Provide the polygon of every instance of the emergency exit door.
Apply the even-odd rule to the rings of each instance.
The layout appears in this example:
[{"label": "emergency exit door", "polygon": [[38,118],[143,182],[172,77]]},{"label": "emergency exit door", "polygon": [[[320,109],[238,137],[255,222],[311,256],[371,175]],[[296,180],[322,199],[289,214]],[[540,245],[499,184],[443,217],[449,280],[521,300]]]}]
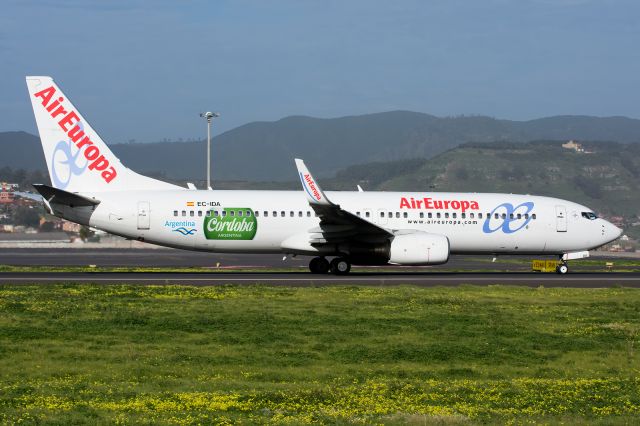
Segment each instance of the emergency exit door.
[{"label": "emergency exit door", "polygon": [[567,226],[566,207],[561,205],[555,207],[556,213],[556,220],[557,232],[566,232],[567,230]]},{"label": "emergency exit door", "polygon": [[150,203],[147,201],[139,201],[138,204],[138,211],[137,220],[138,230],[146,230],[150,229]]}]

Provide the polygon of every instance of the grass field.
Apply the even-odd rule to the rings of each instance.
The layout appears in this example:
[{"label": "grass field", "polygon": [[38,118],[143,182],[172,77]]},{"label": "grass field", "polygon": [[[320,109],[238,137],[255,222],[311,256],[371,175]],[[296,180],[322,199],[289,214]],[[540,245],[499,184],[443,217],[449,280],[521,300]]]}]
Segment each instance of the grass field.
[{"label": "grass field", "polygon": [[61,285],[57,286],[0,286],[0,421],[7,423],[167,423],[371,423],[458,424],[524,422],[589,422],[605,424],[634,423],[640,414],[640,291],[631,289],[561,289],[498,287],[418,288],[410,286],[385,288],[357,287],[290,288],[258,287],[160,287]]}]

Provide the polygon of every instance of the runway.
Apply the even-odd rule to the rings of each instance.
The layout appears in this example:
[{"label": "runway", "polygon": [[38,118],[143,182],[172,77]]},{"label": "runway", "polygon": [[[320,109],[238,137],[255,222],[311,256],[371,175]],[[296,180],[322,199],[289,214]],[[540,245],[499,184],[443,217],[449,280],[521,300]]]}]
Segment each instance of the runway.
[{"label": "runway", "polygon": [[151,285],[189,285],[200,286],[233,285],[310,286],[355,285],[380,286],[413,285],[424,287],[470,285],[514,285],[530,287],[566,287],[585,288],[626,287],[640,288],[640,273],[575,273],[562,276],[555,274],[525,273],[499,273],[393,272],[378,273],[358,272],[346,276],[316,275],[305,272],[264,273],[228,272],[196,273],[172,273],[154,272],[150,273],[86,272],[61,272],[57,273],[45,272],[0,272],[0,284],[24,284],[89,283],[109,285],[126,284]]}]

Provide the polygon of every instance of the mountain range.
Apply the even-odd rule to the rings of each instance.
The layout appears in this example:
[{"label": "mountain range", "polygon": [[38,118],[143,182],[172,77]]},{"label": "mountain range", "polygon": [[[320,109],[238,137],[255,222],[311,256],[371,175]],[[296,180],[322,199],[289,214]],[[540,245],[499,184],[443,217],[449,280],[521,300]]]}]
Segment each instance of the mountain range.
[{"label": "mountain range", "polygon": [[[351,165],[416,158],[431,158],[464,143],[506,141],[519,143],[543,139],[593,141],[613,141],[627,143],[640,143],[640,120],[623,117],[558,116],[527,121],[501,120],[483,116],[436,117],[428,114],[405,111],[393,111],[381,113],[327,119],[293,116],[272,122],[255,122],[244,125],[214,137],[212,144],[212,171],[214,179],[260,181],[288,181],[296,179],[293,157],[303,157],[316,175],[323,177],[333,176],[336,172]],[[173,142],[110,144],[111,150],[129,167],[142,173],[160,174],[176,179],[200,179],[205,173],[205,144],[201,142]],[[25,132],[0,132],[0,166],[44,170],[45,164],[38,138]]]}]

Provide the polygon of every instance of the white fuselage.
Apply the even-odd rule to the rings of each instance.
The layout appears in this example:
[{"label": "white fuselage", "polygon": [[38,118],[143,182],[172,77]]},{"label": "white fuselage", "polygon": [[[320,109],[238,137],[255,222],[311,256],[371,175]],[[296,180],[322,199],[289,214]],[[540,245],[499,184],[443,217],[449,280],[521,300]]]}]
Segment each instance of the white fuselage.
[{"label": "white fuselage", "polygon": [[[343,209],[383,228],[395,231],[414,230],[444,235],[449,239],[451,253],[561,254],[592,249],[615,239],[622,233],[617,227],[602,219],[587,216],[592,210],[575,203],[550,197],[506,194],[394,192],[328,192],[327,196]],[[310,245],[299,244],[295,241],[307,239],[311,230],[318,228],[320,220],[309,205],[303,191],[213,191],[160,190],[144,191],[103,192],[83,195],[93,196],[101,201],[90,216],[88,225],[107,232],[160,245],[183,249],[217,252],[254,253],[333,254],[322,253]]]}]

